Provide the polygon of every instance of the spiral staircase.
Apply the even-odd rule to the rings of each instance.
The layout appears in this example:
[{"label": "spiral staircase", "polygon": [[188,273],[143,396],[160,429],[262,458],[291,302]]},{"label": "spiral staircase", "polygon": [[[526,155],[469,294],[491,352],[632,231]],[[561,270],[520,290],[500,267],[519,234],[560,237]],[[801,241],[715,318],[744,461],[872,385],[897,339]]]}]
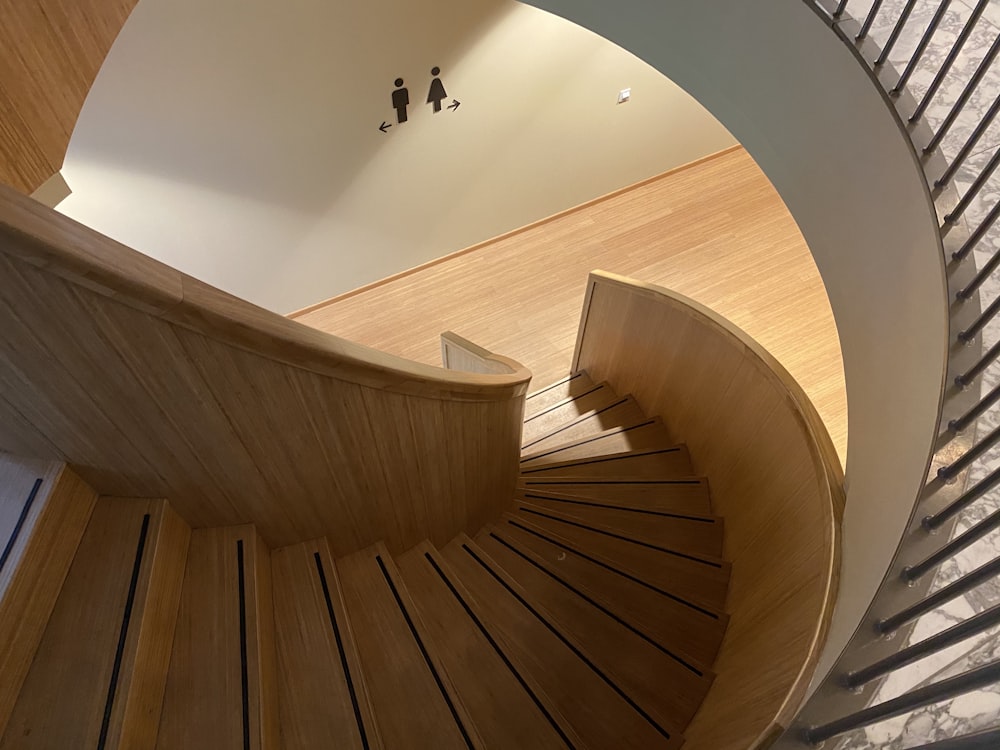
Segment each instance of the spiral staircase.
[{"label": "spiral staircase", "polygon": [[[523,452],[517,490],[502,518],[438,547],[426,540],[395,556],[381,543],[335,559],[325,538],[270,550],[250,525],[190,530],[165,501],[99,498],[87,524],[0,743],[3,748],[112,747],[207,748],[249,747],[344,748],[675,748],[713,681],[711,667],[724,636],[729,565],[721,559],[724,523],[712,514],[707,481],[695,475],[685,446],[672,444],[659,418],[646,419],[634,401],[578,372],[526,398]],[[24,508],[45,489],[41,476],[31,483]],[[45,564],[29,553],[24,564]]]}]

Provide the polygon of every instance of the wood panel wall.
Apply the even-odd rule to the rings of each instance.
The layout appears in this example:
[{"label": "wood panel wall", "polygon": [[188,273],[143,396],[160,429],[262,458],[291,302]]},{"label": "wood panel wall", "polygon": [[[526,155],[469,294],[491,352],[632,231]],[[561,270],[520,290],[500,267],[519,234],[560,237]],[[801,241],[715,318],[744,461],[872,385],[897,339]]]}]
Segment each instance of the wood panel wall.
[{"label": "wood panel wall", "polygon": [[86,97],[109,51],[137,0],[0,0],[0,167],[0,181],[29,195],[61,168],[71,135]]},{"label": "wood panel wall", "polygon": [[690,750],[742,750],[763,746],[793,716],[807,688],[832,615],[839,564],[839,526],[844,504],[842,471],[832,441],[808,398],[778,362],[744,333],[707,308],[669,290],[596,271],[590,276],[575,354],[575,366],[587,370],[595,381],[607,380],[620,393],[632,393],[647,414],[661,416],[673,439],[687,443],[697,472],[709,476],[714,513],[726,519],[724,558],[733,564],[727,610],[732,617],[715,666],[716,682],[685,735]]},{"label": "wood panel wall", "polygon": [[513,375],[486,375],[452,372],[394,357],[330,336],[225,294],[112,241],[12,191],[0,187],[0,414],[11,418],[0,427],[0,451],[69,462],[99,493],[133,497],[167,497],[183,519],[195,528],[255,523],[269,545],[280,546],[325,535],[338,556],[385,538],[391,549],[402,549],[428,537],[439,544],[499,513],[512,494],[516,478],[522,413],[530,373],[519,367]]}]

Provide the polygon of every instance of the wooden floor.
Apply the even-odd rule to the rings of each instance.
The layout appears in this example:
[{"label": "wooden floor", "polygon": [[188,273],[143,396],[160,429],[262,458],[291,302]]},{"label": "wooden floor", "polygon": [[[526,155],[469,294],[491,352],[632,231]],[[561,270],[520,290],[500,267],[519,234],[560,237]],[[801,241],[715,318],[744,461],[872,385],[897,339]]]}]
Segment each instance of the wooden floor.
[{"label": "wooden floor", "polygon": [[588,272],[597,268],[672,288],[716,310],[744,329],[775,356],[803,386],[826,423],[842,461],[846,458],[847,432],[846,394],[838,335],[824,286],[803,238],[776,191],[746,152],[737,147],[595,202],[416,270],[347,294],[294,315],[301,322],[360,343],[425,363],[440,364],[440,333],[450,329],[492,351],[518,360],[534,372],[533,389],[549,384],[569,371]]}]

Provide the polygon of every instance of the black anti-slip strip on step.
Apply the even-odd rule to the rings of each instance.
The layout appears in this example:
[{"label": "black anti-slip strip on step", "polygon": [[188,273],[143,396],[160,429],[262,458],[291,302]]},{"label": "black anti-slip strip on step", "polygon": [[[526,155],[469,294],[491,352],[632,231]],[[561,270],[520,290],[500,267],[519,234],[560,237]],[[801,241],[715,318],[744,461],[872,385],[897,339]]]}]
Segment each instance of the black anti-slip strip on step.
[{"label": "black anti-slip strip on step", "polygon": [[567,736],[497,643],[481,621],[429,553],[423,554],[431,565],[470,618],[500,658],[552,727],[570,750],[575,750],[575,747]]},{"label": "black anti-slip strip on step", "polygon": [[[566,468],[570,466],[580,466],[593,465],[608,462],[627,460],[653,455],[657,455],[680,452],[680,447],[661,449],[652,449],[641,451],[606,455],[606,456],[571,459],[561,462],[557,462],[557,468]],[[531,467],[520,470],[522,474],[551,470],[553,466],[548,465],[537,467]]]},{"label": "black anti-slip strip on step", "polygon": [[325,600],[330,623],[335,639],[338,650],[342,668],[349,693],[362,745],[365,750],[370,748],[353,680],[351,674],[340,630],[335,613],[326,575],[320,553],[316,551],[314,558]]},{"label": "black anti-slip strip on step", "polygon": [[476,750],[467,731],[457,712],[456,708],[443,683],[416,628],[380,555],[376,555],[376,561],[388,585],[400,611],[438,687],[469,750]]},{"label": "black anti-slip strip on step", "polygon": [[529,603],[508,584],[505,580],[484,561],[467,545],[463,544],[462,549],[468,554],[492,577],[552,633],[599,677],[604,682],[631,707],[651,725],[657,732],[667,739],[671,737],[670,733],[634,701],[612,680]]},{"label": "black anti-slip strip on step", "polygon": [[569,404],[574,401],[580,399],[597,391],[603,388],[602,384],[597,384],[580,394],[570,396],[565,399],[550,406],[524,420],[525,424],[537,418]]},{"label": "black anti-slip strip on step", "polygon": [[522,512],[537,516],[613,538],[646,548],[658,551],[673,556],[718,569],[722,569],[722,564],[670,549],[630,538],[616,533],[595,528],[579,522],[558,517],[527,507],[519,506],[518,510]]},{"label": "black anti-slip strip on step", "polygon": [[243,540],[237,540],[237,547],[239,608],[240,647],[241,673],[243,746],[244,750],[250,750],[250,720],[249,697],[248,652],[245,571],[244,548]]},{"label": "black anti-slip strip on step", "polygon": [[134,559],[132,572],[113,664],[97,746],[97,750],[104,750],[106,746],[114,702],[116,695],[135,599],[148,533],[151,518],[150,514],[144,514]]},{"label": "black anti-slip strip on step", "polygon": [[636,635],[699,677],[703,677],[705,673],[659,643],[577,588],[549,570],[494,532],[490,532],[490,537],[498,542],[515,554],[580,598]]},{"label": "black anti-slip strip on step", "polygon": [[7,561],[11,554],[36,498],[43,481],[43,478],[37,478],[34,483],[32,488],[20,513],[11,535],[6,544],[0,556],[0,571],[2,571]]},{"label": "black anti-slip strip on step", "polygon": [[[532,455],[525,456],[520,459],[521,463],[531,460],[538,460],[547,456],[575,447],[579,447],[586,444],[606,438],[609,434],[600,434],[589,438],[571,442],[570,444],[556,447],[544,452]],[[638,424],[623,428],[619,428],[614,432],[610,434],[623,434],[642,427],[653,425],[656,421],[654,418]]]},{"label": "black anti-slip strip on step", "polygon": [[575,419],[559,428],[543,434],[535,438],[529,443],[522,445],[522,450],[528,448],[537,443],[550,438],[587,420],[595,417],[609,410],[626,403],[629,399],[628,397],[622,397],[613,403],[592,412],[581,415]]},{"label": "black anti-slip strip on step", "polygon": [[525,500],[529,499],[547,502],[553,502],[599,508],[675,519],[695,522],[712,524],[716,522],[715,519],[702,516],[693,516],[677,513],[613,505],[588,500],[550,497],[540,495],[533,493],[527,492],[523,494]]},{"label": "black anti-slip strip on step", "polygon": [[586,560],[606,570],[631,581],[699,613],[716,620],[720,619],[718,614],[662,589],[631,574],[599,560],[585,553],[513,520],[507,520],[508,524],[540,539],[569,553]]}]

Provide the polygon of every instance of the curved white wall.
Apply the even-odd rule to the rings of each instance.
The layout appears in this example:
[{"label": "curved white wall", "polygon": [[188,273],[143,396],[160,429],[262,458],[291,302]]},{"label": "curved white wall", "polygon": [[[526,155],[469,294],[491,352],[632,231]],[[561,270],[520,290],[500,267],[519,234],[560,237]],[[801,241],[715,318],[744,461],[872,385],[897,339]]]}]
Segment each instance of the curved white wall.
[{"label": "curved white wall", "polygon": [[710,2],[665,2],[657,0],[532,0],[533,4],[571,19],[632,51],[688,90],[723,122],[753,156],[779,191],[806,238],[827,288],[842,342],[849,409],[848,488],[841,598],[820,671],[825,671],[852,633],[886,569],[924,475],[926,458],[932,443],[946,357],[946,292],[935,218],[913,155],[876,89],[854,57],[802,0],[714,0]]},{"label": "curved white wall", "polygon": [[[63,170],[73,192],[59,210],[112,237],[231,292],[279,312],[294,310],[489,238],[733,144],[734,140],[702,106],[648,65],[604,39],[562,19],[510,0],[373,0],[366,2],[299,0],[141,0],[121,33],[83,108]],[[439,66],[446,89],[461,107],[436,114],[425,104],[432,66]],[[391,97],[398,75],[410,90],[409,121],[395,125]],[[619,107],[616,93],[631,86],[633,100]]]}]

